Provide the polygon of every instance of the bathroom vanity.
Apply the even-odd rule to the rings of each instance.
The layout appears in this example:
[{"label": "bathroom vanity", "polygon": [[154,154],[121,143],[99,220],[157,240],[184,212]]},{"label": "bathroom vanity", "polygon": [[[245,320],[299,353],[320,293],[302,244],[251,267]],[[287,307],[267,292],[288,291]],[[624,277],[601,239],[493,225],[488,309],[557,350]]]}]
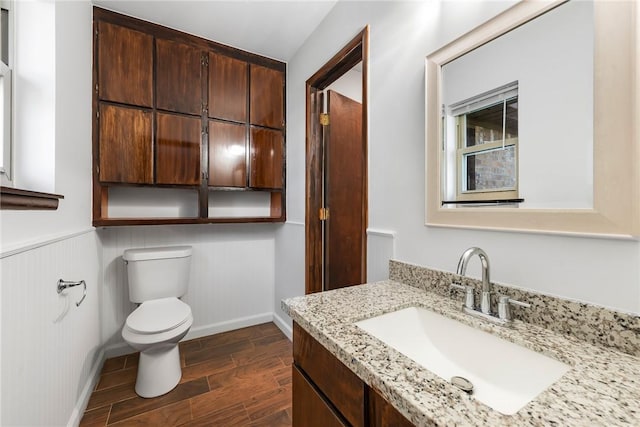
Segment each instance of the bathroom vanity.
[{"label": "bathroom vanity", "polygon": [[305,426],[319,425],[326,426],[409,426],[414,425],[409,421],[380,395],[374,388],[370,387],[299,325],[294,323],[293,335],[294,339],[293,355],[294,361],[292,377],[294,391],[293,396],[293,417],[296,425]]},{"label": "bathroom vanity", "polygon": [[[510,295],[533,303],[528,315],[533,320],[544,310],[548,318],[550,311],[566,312],[568,325],[580,330],[574,336],[551,330],[564,322],[556,320],[551,328],[515,319],[509,326],[496,325],[470,316],[460,310],[462,301],[460,295],[445,288],[450,273],[432,271],[432,278],[423,282],[423,290],[411,282],[420,279],[419,267],[393,262],[391,280],[283,300],[283,308],[294,319],[293,416],[294,425],[489,425],[493,426],[560,425],[566,426],[603,425],[640,425],[640,364],[637,327],[640,322],[637,316],[599,315],[592,311],[575,317],[566,303],[544,308],[537,297],[518,294]],[[355,325],[359,321],[407,307],[420,307],[481,330],[569,365],[569,371],[512,415],[506,415],[487,406]],[[603,340],[621,346],[624,351],[575,337],[593,331],[594,337],[602,334],[595,325],[586,324],[596,319],[624,319],[622,330],[609,324],[606,329],[613,335]],[[513,312],[516,319],[527,317],[522,310]],[[580,309],[601,310],[596,307],[580,307]],[[477,353],[471,345],[468,352]]]}]

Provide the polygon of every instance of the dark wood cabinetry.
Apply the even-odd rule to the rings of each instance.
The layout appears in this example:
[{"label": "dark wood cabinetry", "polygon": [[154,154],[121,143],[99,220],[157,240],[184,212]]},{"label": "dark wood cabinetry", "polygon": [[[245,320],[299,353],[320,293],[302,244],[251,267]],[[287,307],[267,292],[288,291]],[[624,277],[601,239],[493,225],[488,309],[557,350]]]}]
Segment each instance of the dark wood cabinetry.
[{"label": "dark wood cabinetry", "polygon": [[246,164],[246,126],[233,123],[214,121],[209,121],[209,186],[228,187],[244,187],[247,185]]},{"label": "dark wood cabinetry", "polygon": [[98,76],[98,95],[99,99],[139,106],[151,107],[153,103],[153,36],[125,27],[105,22],[97,22],[96,29],[98,35],[97,41],[97,60],[102,70]]},{"label": "dark wood cabinetry", "polygon": [[293,423],[296,426],[313,427],[347,427],[348,425],[343,419],[333,406],[316,388],[294,364],[292,370],[292,386],[295,391],[292,396],[293,406],[292,413]]},{"label": "dark wood cabinetry", "polygon": [[[228,222],[280,222],[286,219],[285,175],[284,100],[285,64],[161,26],[95,7],[94,12],[95,41],[94,46],[94,160],[93,225],[115,225]],[[184,211],[198,211],[197,217],[156,218],[151,214],[145,218],[110,218],[109,213],[109,194],[122,186],[132,186],[143,195],[146,188],[169,187],[198,193],[197,206]],[[225,190],[234,190],[233,206],[242,204],[242,192],[267,191],[266,216],[246,218],[239,215],[222,218],[209,216],[210,200]]]},{"label": "dark wood cabinetry", "polygon": [[245,123],[247,121],[248,65],[246,62],[230,57],[213,53],[209,53],[208,109],[209,117]]},{"label": "dark wood cabinetry", "polygon": [[251,172],[250,187],[254,188],[275,189],[281,189],[283,186],[283,176],[284,138],[281,131],[263,128],[251,127],[250,152],[250,168]]},{"label": "dark wood cabinetry", "polygon": [[99,146],[101,154],[98,168],[100,181],[108,183],[124,183],[149,184],[153,182],[152,131],[152,115],[150,111],[137,108],[124,107],[108,104],[100,104],[99,108],[100,128]]},{"label": "dark wood cabinetry", "polygon": [[299,325],[294,322],[293,329],[293,353],[294,363],[292,368],[293,390],[293,427],[324,426],[388,426],[407,427],[413,425],[375,390],[368,386]]},{"label": "dark wood cabinetry", "polygon": [[164,110],[196,115],[200,115],[203,108],[201,75],[204,55],[201,50],[190,45],[169,40],[156,39],[156,108]]},{"label": "dark wood cabinetry", "polygon": [[197,118],[175,114],[157,113],[156,156],[156,184],[196,185],[200,184],[201,132],[201,120]]},{"label": "dark wood cabinetry", "polygon": [[250,71],[251,76],[250,81],[251,94],[250,99],[250,120],[251,124],[280,129],[284,129],[284,73],[280,71],[257,65],[251,64]]}]

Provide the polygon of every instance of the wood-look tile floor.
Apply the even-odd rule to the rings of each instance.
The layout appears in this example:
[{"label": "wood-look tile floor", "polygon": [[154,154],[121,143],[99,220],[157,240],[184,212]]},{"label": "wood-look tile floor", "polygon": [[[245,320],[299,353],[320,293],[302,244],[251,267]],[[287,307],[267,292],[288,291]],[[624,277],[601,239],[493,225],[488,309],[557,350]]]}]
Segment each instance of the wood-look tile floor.
[{"label": "wood-look tile floor", "polygon": [[134,390],[137,371],[138,353],[105,360],[98,384],[91,397],[80,426],[114,426],[137,425],[166,426],[291,426],[291,378],[292,344],[272,322],[205,337],[180,343],[180,353],[182,365],[182,380],[174,390],[160,397],[148,399],[138,397]]}]

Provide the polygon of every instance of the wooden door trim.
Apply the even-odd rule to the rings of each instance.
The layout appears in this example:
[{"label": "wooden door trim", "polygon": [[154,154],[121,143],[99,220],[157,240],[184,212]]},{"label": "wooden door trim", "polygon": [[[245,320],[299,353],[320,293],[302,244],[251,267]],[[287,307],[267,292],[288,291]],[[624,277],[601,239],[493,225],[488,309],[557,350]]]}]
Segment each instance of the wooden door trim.
[{"label": "wooden door trim", "polygon": [[363,242],[363,249],[361,261],[362,270],[362,283],[366,282],[367,237],[366,232],[368,224],[368,78],[369,56],[369,27],[368,25],[311,77],[306,82],[306,195],[305,218],[305,294],[322,291],[322,226],[319,216],[319,211],[322,206],[322,147],[321,134],[317,117],[320,106],[317,101],[319,93],[360,62],[362,62],[362,120],[363,168],[362,186],[363,196],[363,227],[361,235]]}]

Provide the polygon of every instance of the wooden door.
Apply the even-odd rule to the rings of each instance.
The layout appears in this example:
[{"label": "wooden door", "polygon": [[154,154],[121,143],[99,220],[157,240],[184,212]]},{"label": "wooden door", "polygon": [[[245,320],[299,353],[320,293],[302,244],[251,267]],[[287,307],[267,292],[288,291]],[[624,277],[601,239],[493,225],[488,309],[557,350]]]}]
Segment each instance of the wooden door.
[{"label": "wooden door", "polygon": [[98,60],[98,97],[102,100],[107,100],[115,102],[147,107],[151,107],[153,103],[153,86],[153,39],[151,35],[106,22],[99,22],[98,27],[97,52]]},{"label": "wooden door", "polygon": [[201,127],[201,119],[197,118],[174,114],[157,113],[156,158],[156,184],[200,185]]},{"label": "wooden door", "polygon": [[325,127],[325,165],[324,170],[325,206],[328,210],[328,217],[325,222],[324,243],[324,289],[329,290],[366,282],[366,214],[365,199],[366,183],[364,174],[366,158],[362,135],[362,104],[333,91],[328,90],[327,108],[329,116],[329,125]]},{"label": "wooden door", "polygon": [[156,56],[157,60],[156,73],[156,94],[157,98],[156,107],[159,109],[182,113],[200,115],[202,111],[202,86],[201,82],[202,60],[202,54],[200,50],[190,45],[169,40],[156,39]]}]

